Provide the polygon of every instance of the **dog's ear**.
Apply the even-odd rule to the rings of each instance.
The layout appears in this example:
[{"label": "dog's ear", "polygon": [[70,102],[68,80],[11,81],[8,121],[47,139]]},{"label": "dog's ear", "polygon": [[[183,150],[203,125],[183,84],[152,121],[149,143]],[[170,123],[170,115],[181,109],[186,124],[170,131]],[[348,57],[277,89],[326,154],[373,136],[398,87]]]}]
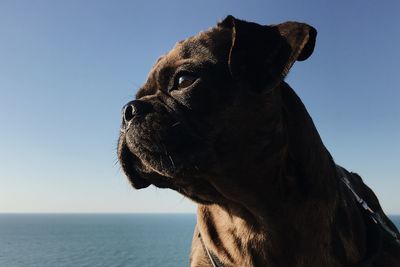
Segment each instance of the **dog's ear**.
[{"label": "dog's ear", "polygon": [[238,80],[250,85],[255,89],[272,88],[278,84],[287,74],[289,70],[296,60],[301,61],[307,59],[312,53],[314,49],[317,31],[314,28],[306,24],[295,22],[288,22],[276,25],[265,26],[237,19],[232,16],[229,16],[217,25],[219,27],[231,29],[232,37],[232,41],[229,54],[229,69],[233,77]]}]

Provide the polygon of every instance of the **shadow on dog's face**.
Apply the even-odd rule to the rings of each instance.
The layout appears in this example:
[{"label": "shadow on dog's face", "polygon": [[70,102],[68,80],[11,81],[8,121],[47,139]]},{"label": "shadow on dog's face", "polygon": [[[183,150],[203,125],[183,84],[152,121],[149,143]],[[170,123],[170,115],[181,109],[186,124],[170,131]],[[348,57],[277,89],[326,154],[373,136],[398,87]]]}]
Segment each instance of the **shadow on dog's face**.
[{"label": "shadow on dog's face", "polygon": [[126,175],[135,188],[144,188],[152,184],[158,187],[173,189],[200,203],[219,203],[223,197],[218,183],[229,183],[229,179],[242,179],[247,169],[261,160],[265,154],[272,153],[285,141],[276,138],[282,130],[280,123],[280,106],[279,99],[273,89],[279,84],[295,60],[305,60],[312,52],[315,40],[315,30],[307,25],[289,22],[275,26],[264,26],[239,20],[229,16],[212,29],[180,42],[167,54],[159,59],[151,71],[146,82],[138,92],[135,100],[125,105],[118,147],[119,160]]}]

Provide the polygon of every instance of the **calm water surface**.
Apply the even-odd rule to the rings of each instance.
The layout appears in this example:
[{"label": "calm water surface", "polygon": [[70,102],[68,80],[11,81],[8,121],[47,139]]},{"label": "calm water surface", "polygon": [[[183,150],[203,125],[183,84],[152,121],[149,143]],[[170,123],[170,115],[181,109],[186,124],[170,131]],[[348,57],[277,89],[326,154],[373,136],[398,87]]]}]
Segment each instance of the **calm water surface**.
[{"label": "calm water surface", "polygon": [[113,215],[109,214],[101,215],[28,215],[0,215],[0,267],[29,266],[47,267],[62,266],[105,266],[109,267],[124,266],[188,266],[188,258],[195,221],[195,215],[143,215],[139,214]]},{"label": "calm water surface", "polygon": [[[0,214],[0,267],[54,267],[63,266],[84,267],[105,266],[110,267],[145,266],[188,266],[188,258],[195,221],[195,214],[175,215],[167,214],[126,214],[78,215],[64,214],[52,215],[16,214],[12,215],[6,214]],[[391,216],[392,220],[400,227],[400,216]]]}]

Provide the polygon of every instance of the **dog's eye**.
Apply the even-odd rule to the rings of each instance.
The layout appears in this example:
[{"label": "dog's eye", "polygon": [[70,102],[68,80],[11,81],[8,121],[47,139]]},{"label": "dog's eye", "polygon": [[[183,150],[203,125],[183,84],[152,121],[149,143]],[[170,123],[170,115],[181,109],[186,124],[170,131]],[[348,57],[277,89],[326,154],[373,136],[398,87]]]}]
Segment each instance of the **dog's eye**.
[{"label": "dog's eye", "polygon": [[197,77],[188,74],[184,74],[179,76],[177,82],[177,87],[178,89],[182,89],[188,87],[194,83],[197,79]]}]

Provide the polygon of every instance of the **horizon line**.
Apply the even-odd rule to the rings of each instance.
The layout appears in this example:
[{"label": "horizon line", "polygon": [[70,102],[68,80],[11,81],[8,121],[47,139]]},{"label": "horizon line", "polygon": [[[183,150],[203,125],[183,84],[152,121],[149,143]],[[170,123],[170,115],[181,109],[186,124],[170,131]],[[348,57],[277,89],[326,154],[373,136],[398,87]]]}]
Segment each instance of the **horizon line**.
[{"label": "horizon line", "polygon": [[[1,212],[0,210],[0,216],[3,215],[197,215],[197,213],[195,212]],[[391,217],[396,216],[400,216],[400,213],[397,214],[391,213],[387,214],[386,215],[386,216]]]},{"label": "horizon line", "polygon": [[16,214],[14,215],[21,214],[39,214],[48,215],[55,214],[53,215],[61,214],[59,215],[66,214],[71,214],[71,215],[75,214],[79,215],[80,214],[84,215],[86,214],[88,215],[93,214],[93,215],[97,214],[101,215],[102,214],[106,215],[107,214],[111,214],[109,215],[116,214],[114,215],[122,214],[120,215],[127,214],[191,214],[195,215],[197,213],[195,212],[51,212],[53,211],[47,212],[19,212],[21,211],[15,212],[4,212],[0,211],[0,215],[11,215]]}]

